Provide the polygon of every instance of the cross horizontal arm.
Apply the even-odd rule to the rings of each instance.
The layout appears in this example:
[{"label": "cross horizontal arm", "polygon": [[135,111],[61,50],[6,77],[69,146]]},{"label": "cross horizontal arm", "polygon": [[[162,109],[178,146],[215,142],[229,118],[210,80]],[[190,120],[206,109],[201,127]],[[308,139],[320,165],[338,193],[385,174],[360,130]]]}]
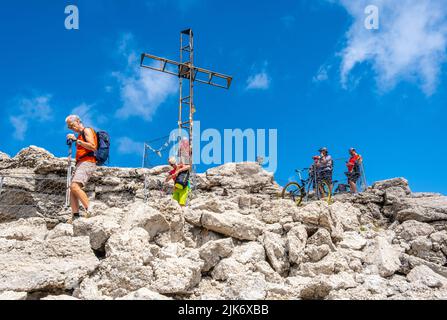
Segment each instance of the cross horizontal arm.
[{"label": "cross horizontal arm", "polygon": [[[222,88],[229,89],[231,85],[232,81],[232,77],[222,74],[211,71],[193,66],[191,66],[187,63],[182,63],[164,58],[159,57],[149,54],[143,53],[141,56],[140,67],[146,68],[180,77],[186,78],[190,78],[190,72],[192,69],[193,79],[192,80],[197,82],[206,84]],[[145,59],[150,59],[160,63],[159,66],[153,65],[145,64]]]}]

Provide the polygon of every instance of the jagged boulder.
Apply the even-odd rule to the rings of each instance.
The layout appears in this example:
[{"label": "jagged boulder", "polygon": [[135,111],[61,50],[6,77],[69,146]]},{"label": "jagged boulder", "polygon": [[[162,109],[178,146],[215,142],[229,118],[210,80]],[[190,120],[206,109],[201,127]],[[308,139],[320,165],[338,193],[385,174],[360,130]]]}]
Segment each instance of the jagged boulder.
[{"label": "jagged boulder", "polygon": [[413,282],[420,282],[425,285],[432,288],[439,288],[447,285],[447,278],[444,277],[436,273],[428,267],[424,265],[419,265],[412,269],[407,276],[408,281]]},{"label": "jagged boulder", "polygon": [[30,218],[28,219],[22,219],[15,221],[7,223],[0,224],[0,238],[3,238],[9,240],[25,241],[32,240],[44,240],[47,235],[48,231],[45,219],[39,218]]},{"label": "jagged boulder", "polygon": [[369,248],[366,260],[369,263],[374,265],[378,269],[378,273],[383,277],[388,277],[393,275],[397,271],[398,271],[401,265],[400,256],[400,252],[396,248],[392,246],[386,238],[381,236],[376,238],[374,244]]},{"label": "jagged boulder", "polygon": [[69,224],[61,223],[57,225],[50,231],[49,231],[46,237],[47,240],[63,237],[70,236],[68,237],[72,237],[74,236],[73,225]]},{"label": "jagged boulder", "polygon": [[410,190],[408,182],[409,181],[404,178],[395,178],[386,180],[379,181],[374,183],[372,187],[373,189],[385,191],[391,188],[398,188],[402,189],[405,193],[406,194],[410,194],[411,192],[411,188]]},{"label": "jagged boulder", "polygon": [[[299,207],[291,201],[277,198],[280,189],[271,176],[255,163],[227,164],[196,175],[197,185],[186,208],[180,206],[161,186],[169,170],[168,166],[145,169],[99,167],[85,191],[93,201],[95,217],[76,220],[73,225],[62,223],[69,214],[69,209],[64,208],[67,159],[59,159],[42,149],[31,147],[23,150],[13,159],[0,154],[0,175],[8,176],[2,190],[20,190],[22,198],[13,192],[2,193],[1,201],[21,205],[25,196],[31,205],[28,213],[0,204],[0,297],[21,299],[67,300],[72,299],[116,300],[143,300],[179,298],[200,299],[446,299],[447,295],[445,280],[447,276],[447,213],[446,196],[429,193],[412,193],[406,180],[402,178],[379,181],[362,193],[336,195],[330,205],[323,201],[310,201]],[[59,195],[50,194],[46,185],[57,179]]]},{"label": "jagged boulder", "polygon": [[146,300],[144,301],[151,300],[171,300],[173,299],[163,295],[162,295],[157,292],[151,290],[147,288],[142,288],[138,290],[133,292],[132,292],[125,296],[121,298],[116,299],[119,300]]},{"label": "jagged boulder", "polygon": [[343,230],[343,226],[340,221],[337,215],[332,212],[327,202],[321,201],[316,201],[310,203],[299,209],[299,211],[293,214],[293,220],[316,228],[322,227],[328,230],[331,236],[334,241],[338,241],[342,239]]},{"label": "jagged boulder", "polygon": [[273,268],[278,273],[283,276],[287,275],[290,266],[288,258],[286,242],[281,236],[275,233],[269,232],[265,232],[262,240],[268,260]]},{"label": "jagged boulder", "polygon": [[243,215],[234,211],[228,211],[222,214],[210,212],[204,212],[201,217],[201,223],[204,228],[241,240],[256,240],[258,236],[262,233],[265,227],[263,223],[252,217]]},{"label": "jagged boulder", "polygon": [[265,298],[267,293],[266,290],[267,284],[265,280],[265,276],[263,274],[255,272],[251,272],[244,274],[231,274],[227,280],[227,286],[225,292],[226,298],[234,300],[261,300]]},{"label": "jagged boulder", "polygon": [[435,230],[434,227],[426,223],[424,223],[414,220],[406,220],[395,229],[396,234],[396,238],[401,239],[408,242],[422,236],[428,236],[436,231]]},{"label": "jagged boulder", "polygon": [[208,271],[214,267],[222,258],[226,258],[232,254],[234,248],[233,239],[229,238],[218,240],[210,241],[203,245],[199,250],[200,257],[205,263],[203,267],[202,271]]},{"label": "jagged boulder", "polygon": [[153,239],[157,234],[171,230],[168,222],[162,213],[155,209],[149,206],[142,202],[135,203],[130,209],[129,213],[124,220],[123,227],[129,229],[136,227],[140,227],[144,229],[149,233],[150,239]]},{"label": "jagged boulder", "polygon": [[73,226],[73,234],[76,236],[89,236],[92,249],[99,250],[103,248],[106,242],[113,233],[117,232],[120,228],[117,218],[113,219],[112,217],[104,216],[101,215],[90,218],[81,218],[74,221]]},{"label": "jagged boulder", "polygon": [[368,241],[357,232],[351,231],[349,232],[345,232],[343,235],[343,239],[339,244],[341,248],[343,248],[355,250],[361,250],[366,246],[367,242]]},{"label": "jagged boulder", "polygon": [[13,300],[26,300],[28,295],[27,292],[6,291],[5,291],[0,293],[0,301]]},{"label": "jagged boulder", "polygon": [[81,281],[95,270],[99,263],[98,260],[91,250],[88,237],[62,237],[45,241],[37,240],[22,241],[14,240],[9,240],[0,238],[0,291],[22,291],[26,292],[52,290],[70,290],[76,288]]},{"label": "jagged boulder", "polygon": [[287,249],[289,257],[289,260],[291,263],[300,264],[302,260],[302,253],[306,246],[308,237],[306,229],[303,225],[299,225],[291,228],[287,234]]},{"label": "jagged boulder", "polygon": [[403,222],[409,220],[414,220],[422,222],[447,221],[447,196],[428,196],[430,197],[425,197],[407,198],[399,203],[394,209],[396,218],[399,222]]},{"label": "jagged boulder", "polygon": [[201,270],[203,269],[204,263],[200,258],[199,250],[183,248],[177,244],[172,244],[162,251],[155,260],[150,263],[154,271],[154,280],[151,286],[158,292],[164,294],[185,294],[191,291],[194,287],[198,285],[201,279]]},{"label": "jagged boulder", "polygon": [[0,151],[0,163],[4,162],[8,162],[6,161],[10,160],[10,156],[7,154]]},{"label": "jagged boulder", "polygon": [[59,170],[66,170],[67,163],[63,159],[57,158],[52,154],[46,150],[35,146],[31,146],[21,150],[15,157],[11,159],[9,168],[27,168],[32,169],[36,173],[42,174]]},{"label": "jagged boulder", "polygon": [[209,187],[223,187],[227,189],[245,189],[254,192],[261,190],[266,187],[274,184],[273,175],[262,169],[260,165],[256,163],[228,163],[221,166],[211,169],[206,172],[206,186]]},{"label": "jagged boulder", "polygon": [[153,281],[154,275],[154,271],[149,262],[154,261],[157,255],[160,250],[158,246],[149,243],[149,235],[146,230],[137,227],[130,230],[126,230],[115,233],[107,240],[105,247],[106,254],[97,269],[91,277],[84,280],[74,294],[77,298],[86,299],[108,299],[121,297],[146,286]]}]

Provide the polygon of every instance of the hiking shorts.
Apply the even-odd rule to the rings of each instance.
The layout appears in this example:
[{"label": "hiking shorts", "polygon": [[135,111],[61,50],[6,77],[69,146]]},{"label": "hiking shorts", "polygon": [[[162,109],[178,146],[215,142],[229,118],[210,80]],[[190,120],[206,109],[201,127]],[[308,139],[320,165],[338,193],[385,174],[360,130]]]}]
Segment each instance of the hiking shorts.
[{"label": "hiking shorts", "polygon": [[357,182],[360,177],[360,173],[356,172],[347,172],[346,174],[348,179],[348,182],[358,183]]},{"label": "hiking shorts", "polygon": [[189,192],[189,187],[187,187],[183,189],[175,188],[173,194],[173,199],[177,201],[181,206],[185,206]]},{"label": "hiking shorts", "polygon": [[329,184],[332,184],[332,171],[328,170],[324,170],[324,171],[319,172],[318,177],[318,182],[325,181]]},{"label": "hiking shorts", "polygon": [[72,182],[74,182],[80,184],[84,187],[87,183],[96,170],[96,164],[94,163],[85,161],[77,164],[73,175]]}]

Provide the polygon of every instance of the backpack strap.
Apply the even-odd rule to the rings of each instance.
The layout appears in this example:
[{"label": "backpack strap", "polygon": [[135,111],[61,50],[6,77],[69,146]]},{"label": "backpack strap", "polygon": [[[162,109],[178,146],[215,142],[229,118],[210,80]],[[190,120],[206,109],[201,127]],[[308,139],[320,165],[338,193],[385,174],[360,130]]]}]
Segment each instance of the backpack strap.
[{"label": "backpack strap", "polygon": [[[82,156],[78,159],[78,161],[84,158],[89,157],[93,157],[95,156],[95,152],[93,151],[90,152]],[[86,141],[85,132],[86,129],[87,129],[89,128],[85,128],[84,129],[81,133],[81,135],[84,141]],[[89,129],[92,129],[95,133],[96,136],[96,132],[91,128]]]}]

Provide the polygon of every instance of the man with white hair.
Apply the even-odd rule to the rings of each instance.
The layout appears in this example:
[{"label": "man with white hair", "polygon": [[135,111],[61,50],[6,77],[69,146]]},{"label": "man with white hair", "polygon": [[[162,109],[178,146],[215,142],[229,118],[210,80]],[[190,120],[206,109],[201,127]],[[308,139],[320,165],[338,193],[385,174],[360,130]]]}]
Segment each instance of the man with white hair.
[{"label": "man with white hair", "polygon": [[95,152],[98,148],[97,143],[97,139],[95,131],[91,128],[85,128],[80,118],[75,115],[71,115],[66,118],[66,123],[68,128],[78,134],[77,137],[73,134],[68,134],[67,139],[75,142],[76,146],[76,167],[72,179],[70,190],[70,201],[72,212],[72,218],[68,221],[69,223],[80,216],[79,212],[81,203],[85,211],[85,217],[90,217],[91,213],[90,201],[83,189],[96,170],[96,161]]},{"label": "man with white hair", "polygon": [[176,157],[170,157],[168,161],[172,169],[169,174],[165,181],[166,182],[173,180],[175,184],[173,194],[173,199],[175,200],[183,207],[185,206],[190,188],[189,176],[189,172],[191,168],[191,165],[186,165],[181,163],[177,165]]}]

